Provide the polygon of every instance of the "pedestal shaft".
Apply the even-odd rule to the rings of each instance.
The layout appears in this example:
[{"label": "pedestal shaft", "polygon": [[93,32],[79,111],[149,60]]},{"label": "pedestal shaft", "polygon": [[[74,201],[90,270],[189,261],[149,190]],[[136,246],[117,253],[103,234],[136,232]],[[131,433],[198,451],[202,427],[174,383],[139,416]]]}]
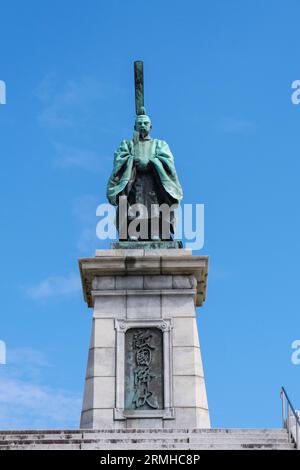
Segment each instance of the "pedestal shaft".
[{"label": "pedestal shaft", "polygon": [[[208,257],[194,257],[186,250],[155,250],[147,252],[142,250],[111,250],[98,252],[96,258],[79,260],[85,298],[94,311],[80,428],[151,428],[158,427],[185,428],[210,427],[208,408],[196,319],[196,304],[204,302]],[[164,368],[160,372],[157,367]],[[144,380],[148,373],[148,381]]]}]

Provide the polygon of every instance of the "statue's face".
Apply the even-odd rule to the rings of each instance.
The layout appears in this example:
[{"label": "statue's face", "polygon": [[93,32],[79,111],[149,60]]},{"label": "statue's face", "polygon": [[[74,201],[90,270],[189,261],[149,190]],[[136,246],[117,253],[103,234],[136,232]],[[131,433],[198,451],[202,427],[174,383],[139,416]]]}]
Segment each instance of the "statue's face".
[{"label": "statue's face", "polygon": [[147,116],[138,116],[135,123],[135,129],[140,135],[142,139],[146,138],[149,134],[152,127],[150,118]]}]

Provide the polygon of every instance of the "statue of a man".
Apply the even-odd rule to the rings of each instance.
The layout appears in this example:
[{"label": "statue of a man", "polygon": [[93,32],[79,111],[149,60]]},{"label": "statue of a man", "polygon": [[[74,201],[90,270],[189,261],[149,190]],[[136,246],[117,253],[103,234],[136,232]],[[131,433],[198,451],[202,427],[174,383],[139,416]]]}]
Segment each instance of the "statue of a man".
[{"label": "statue of a man", "polygon": [[152,139],[149,134],[152,127],[151,121],[144,108],[144,88],[143,61],[135,61],[134,66],[136,116],[134,137],[130,140],[123,140],[115,153],[113,172],[109,180],[107,190],[107,198],[112,205],[118,206],[116,221],[120,240],[171,240],[174,233],[175,210],[182,197],[182,190],[175,169],[173,156],[166,142],[156,139]]},{"label": "statue of a man", "polygon": [[[146,114],[145,109],[140,107],[141,114],[137,115],[135,122],[135,131],[134,138],[130,140],[123,140],[115,153],[113,171],[109,180],[107,190],[107,196],[110,203],[119,207],[121,195],[127,197],[127,218],[120,216],[120,206],[117,211],[117,225],[120,240],[124,239],[137,240],[161,240],[172,239],[175,220],[174,210],[182,198],[182,189],[177,176],[173,156],[168,145],[165,141],[151,138],[149,134],[152,127],[151,120]],[[123,224],[127,224],[127,228],[133,219],[138,219],[141,225],[148,227],[147,232],[137,235],[129,230],[124,230]],[[142,208],[137,218],[136,206],[146,208],[143,212]],[[163,210],[163,203],[167,207],[172,210]],[[166,226],[170,227],[166,233]]]}]

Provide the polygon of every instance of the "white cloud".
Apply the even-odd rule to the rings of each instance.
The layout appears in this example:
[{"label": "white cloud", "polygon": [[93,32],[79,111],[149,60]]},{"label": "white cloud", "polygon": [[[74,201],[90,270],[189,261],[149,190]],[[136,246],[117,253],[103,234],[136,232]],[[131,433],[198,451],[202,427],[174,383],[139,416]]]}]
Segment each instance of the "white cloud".
[{"label": "white cloud", "polygon": [[84,148],[72,147],[57,142],[53,142],[53,146],[55,151],[54,165],[59,168],[66,169],[72,168],[76,168],[96,173],[100,173],[104,168],[106,172],[106,167],[111,164],[111,157],[101,157],[97,152]]},{"label": "white cloud", "polygon": [[111,164],[111,159],[101,157],[95,152],[91,150],[87,149],[72,147],[55,142],[53,144],[55,149],[56,155],[54,162],[56,167],[65,169],[74,168],[82,169],[88,171],[101,172],[105,166],[109,161]]},{"label": "white cloud", "polygon": [[9,351],[9,357],[8,359],[10,364],[16,365],[23,364],[29,364],[34,367],[50,367],[51,365],[45,357],[45,356],[42,352],[29,348],[16,348]]},{"label": "white cloud", "polygon": [[45,367],[51,367],[50,363],[42,352],[28,348],[19,348],[8,351],[8,360],[7,365],[0,367],[0,421],[2,429],[41,428],[70,427],[78,427],[82,400],[78,393],[41,384],[45,371]]},{"label": "white cloud", "polygon": [[0,380],[0,416],[1,428],[10,428],[12,421],[16,427],[34,427],[34,423],[38,420],[40,426],[46,427],[53,426],[61,426],[68,427],[69,425],[78,426],[81,406],[82,402],[81,398],[75,394],[64,390],[57,390],[53,388],[30,383],[25,381],[11,378]]},{"label": "white cloud", "polygon": [[240,132],[250,131],[254,129],[255,129],[255,127],[254,123],[249,121],[237,118],[231,117],[225,117],[221,118],[218,124],[218,129],[225,132],[233,132],[231,133]]},{"label": "white cloud", "polygon": [[81,286],[79,274],[71,273],[67,276],[51,276],[38,283],[37,285],[26,288],[25,291],[28,296],[34,299],[39,299],[57,296],[67,295],[76,293],[81,290]]},{"label": "white cloud", "polygon": [[101,82],[91,77],[86,77],[75,80],[70,80],[62,84],[54,74],[48,74],[40,84],[37,91],[37,96],[43,105],[43,108],[38,118],[41,125],[48,127],[75,127],[85,122],[91,117],[95,102],[106,97],[106,90]]}]

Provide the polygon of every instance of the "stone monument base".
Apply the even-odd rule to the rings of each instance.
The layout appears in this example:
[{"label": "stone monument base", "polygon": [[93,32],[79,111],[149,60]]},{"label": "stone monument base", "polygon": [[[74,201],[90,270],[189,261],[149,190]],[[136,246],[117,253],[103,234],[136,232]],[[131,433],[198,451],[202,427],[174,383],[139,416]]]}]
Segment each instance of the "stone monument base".
[{"label": "stone monument base", "polygon": [[0,450],[105,450],[106,456],[111,455],[106,451],[123,450],[121,451],[153,450],[157,453],[162,450],[180,451],[209,450],[296,450],[294,442],[290,439],[286,429],[269,429],[265,428],[259,429],[184,429],[117,429],[103,429],[89,430],[85,429],[27,430],[0,431]]},{"label": "stone monument base", "polygon": [[89,307],[93,308],[93,320],[80,427],[92,429],[103,428],[123,429],[132,428],[210,428],[210,423],[196,319],[196,305],[201,306],[205,298],[208,257],[192,256],[191,251],[182,249],[142,249],[97,250],[96,257],[79,260],[84,296]]}]

